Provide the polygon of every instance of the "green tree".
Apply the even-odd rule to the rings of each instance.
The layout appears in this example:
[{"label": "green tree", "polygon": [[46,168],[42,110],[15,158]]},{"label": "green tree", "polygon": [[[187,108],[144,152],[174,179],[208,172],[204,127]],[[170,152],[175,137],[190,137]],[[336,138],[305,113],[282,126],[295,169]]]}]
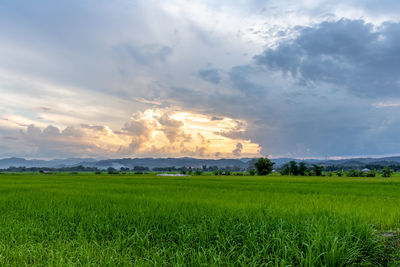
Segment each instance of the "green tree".
[{"label": "green tree", "polygon": [[315,176],[322,176],[322,171],[323,167],[315,164],[313,164],[313,165]]},{"label": "green tree", "polygon": [[302,176],[305,176],[308,171],[308,169],[305,163],[304,162],[300,162],[298,168],[298,174]]},{"label": "green tree", "polygon": [[273,165],[276,164],[272,162],[267,158],[259,158],[255,164],[254,165],[258,174],[261,175],[266,175],[272,172]]},{"label": "green tree", "polygon": [[392,174],[394,172],[386,166],[385,166],[382,171],[382,177],[391,177]]},{"label": "green tree", "polygon": [[290,174],[296,176],[298,175],[298,167],[296,162],[294,161],[290,161],[289,164]]},{"label": "green tree", "polygon": [[283,176],[291,174],[290,173],[290,169],[288,164],[285,164],[283,168],[280,170],[280,174]]}]

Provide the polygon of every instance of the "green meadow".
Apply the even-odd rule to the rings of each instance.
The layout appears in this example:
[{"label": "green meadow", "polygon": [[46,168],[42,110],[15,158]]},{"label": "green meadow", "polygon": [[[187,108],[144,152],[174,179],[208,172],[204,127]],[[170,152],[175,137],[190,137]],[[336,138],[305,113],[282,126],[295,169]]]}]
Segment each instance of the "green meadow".
[{"label": "green meadow", "polygon": [[0,266],[216,266],[396,266],[400,265],[399,248],[400,235],[397,231],[400,227],[400,177],[385,178],[309,177],[270,176],[226,176],[158,177],[153,174],[135,175],[131,174],[78,174],[0,174]]}]

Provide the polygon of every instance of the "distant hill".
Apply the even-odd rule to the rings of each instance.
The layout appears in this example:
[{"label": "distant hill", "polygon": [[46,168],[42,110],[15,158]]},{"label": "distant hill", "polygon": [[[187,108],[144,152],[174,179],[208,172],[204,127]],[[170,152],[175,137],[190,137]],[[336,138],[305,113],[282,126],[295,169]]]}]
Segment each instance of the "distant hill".
[{"label": "distant hill", "polygon": [[180,167],[191,167],[200,168],[204,165],[209,166],[216,166],[222,168],[229,166],[236,166],[242,168],[247,168],[248,164],[247,161],[243,161],[239,159],[220,159],[216,160],[210,159],[200,159],[184,157],[185,158],[134,158],[114,159],[102,160],[94,162],[85,162],[79,163],[86,167],[96,167],[100,169],[105,169],[111,167],[118,169],[124,167],[132,168],[136,166],[141,166],[150,168],[161,167],[173,167],[171,166]]},{"label": "distant hill", "polygon": [[73,166],[79,165],[82,162],[91,162],[96,161],[96,159],[88,158],[77,158],[59,159],[47,160],[49,161],[43,160],[39,160],[35,159],[29,160],[23,158],[19,158],[13,157],[14,158],[10,158],[0,159],[0,168],[3,169],[7,168],[11,166],[18,167],[46,167],[55,168]]},{"label": "distant hill", "polygon": [[[81,165],[85,167],[94,167],[100,169],[106,169],[110,167],[118,169],[122,167],[129,168],[133,168],[137,166],[147,167],[151,169],[157,167],[162,168],[175,166],[176,167],[194,167],[199,168],[205,165],[209,167],[216,166],[219,168],[224,168],[228,166],[236,166],[243,169],[247,168],[253,158],[229,159],[200,159],[187,157],[179,158],[130,158],[114,159],[98,160],[91,158],[74,158],[62,159],[44,160],[17,158],[10,158],[0,159],[0,169],[5,169],[11,166],[18,167],[47,167],[52,168],[69,167],[73,167]],[[361,168],[367,166],[391,166],[400,164],[400,157],[385,157],[381,158],[357,158],[334,160],[330,160],[310,159],[302,160],[290,158],[281,158],[271,159],[275,164],[276,169],[293,160],[297,162],[303,161],[310,165],[313,164],[318,164],[326,167],[330,167],[334,166],[345,169],[352,168]]]},{"label": "distant hill", "polygon": [[22,158],[10,158],[0,159],[0,168],[5,169],[11,166],[18,167],[49,167],[53,168],[64,167],[72,167],[81,165],[85,167],[95,167],[101,169],[107,169],[109,166],[117,169],[124,167],[132,168],[136,166],[141,166],[150,168],[159,167],[173,167],[171,166],[180,167],[194,167],[198,168],[204,165],[209,166],[216,166],[220,168],[231,166],[236,166],[242,168],[247,168],[248,162],[252,159],[219,159],[215,160],[211,159],[200,159],[184,157],[185,158],[134,158],[112,159],[103,160],[71,158],[67,159],[41,160],[37,160],[35,159],[29,160]]}]

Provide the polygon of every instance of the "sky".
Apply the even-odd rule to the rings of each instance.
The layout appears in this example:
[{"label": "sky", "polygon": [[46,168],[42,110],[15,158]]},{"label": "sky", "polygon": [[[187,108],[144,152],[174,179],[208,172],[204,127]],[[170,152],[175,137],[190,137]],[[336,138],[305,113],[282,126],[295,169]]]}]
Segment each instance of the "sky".
[{"label": "sky", "polygon": [[5,0],[0,2],[0,157],[51,158],[87,157],[100,158],[144,157],[236,158],[260,156],[310,158],[395,155],[400,152],[400,0],[284,0],[280,1],[242,0],[168,0],[162,1],[144,0],[60,0]]}]

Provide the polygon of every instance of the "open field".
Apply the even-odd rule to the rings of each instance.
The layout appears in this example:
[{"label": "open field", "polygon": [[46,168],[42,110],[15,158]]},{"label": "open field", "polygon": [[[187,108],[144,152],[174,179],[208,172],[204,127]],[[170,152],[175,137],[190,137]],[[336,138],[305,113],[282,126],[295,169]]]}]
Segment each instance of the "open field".
[{"label": "open field", "polygon": [[398,235],[396,231],[400,226],[400,177],[388,178],[289,177],[276,176],[256,177],[237,176],[158,177],[154,175],[34,174],[0,174],[0,266],[21,266],[26,265],[53,266],[90,266],[187,265],[191,266],[206,265],[333,266],[356,265],[377,266],[398,265]]}]

